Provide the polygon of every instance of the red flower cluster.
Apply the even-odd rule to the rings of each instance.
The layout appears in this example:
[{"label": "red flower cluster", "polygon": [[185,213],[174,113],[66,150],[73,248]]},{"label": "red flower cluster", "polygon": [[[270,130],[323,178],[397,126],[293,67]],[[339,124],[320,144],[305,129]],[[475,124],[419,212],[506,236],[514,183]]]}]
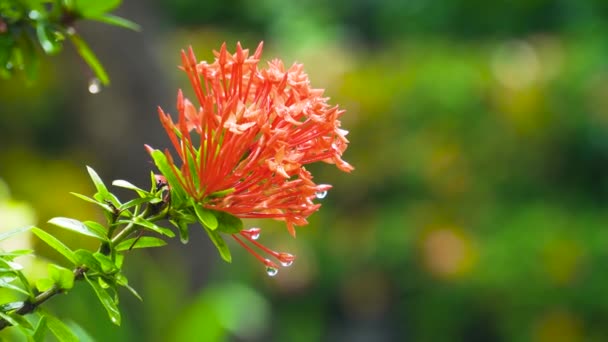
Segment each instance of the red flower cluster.
[{"label": "red flower cluster", "polygon": [[[317,193],[326,191],[332,186],[314,183],[311,175],[303,166],[318,161],[334,164],[341,170],[348,172],[354,168],[340,158],[347,147],[346,131],[341,129],[339,119],[344,111],[335,106],[328,105],[321,89],[312,88],[301,64],[294,64],[287,70],[279,59],[272,60],[264,69],[258,67],[263,45],[261,42],[252,56],[237,43],[235,54],[228,53],[224,43],[219,52],[215,51],[214,63],[198,62],[191,48],[187,52],[182,51],[182,68],[189,77],[198,101],[198,107],[193,104],[179,91],[177,101],[179,117],[177,123],[159,107],[160,119],[181,161],[182,186],[189,195],[206,208],[227,212],[240,218],[271,218],[285,221],[289,232],[295,236],[295,226],[307,225],[306,218],[321,206],[313,202]],[[164,151],[172,166],[177,170],[169,151]],[[244,237],[250,236],[244,230],[240,235]],[[213,194],[226,194],[220,197]]]}]

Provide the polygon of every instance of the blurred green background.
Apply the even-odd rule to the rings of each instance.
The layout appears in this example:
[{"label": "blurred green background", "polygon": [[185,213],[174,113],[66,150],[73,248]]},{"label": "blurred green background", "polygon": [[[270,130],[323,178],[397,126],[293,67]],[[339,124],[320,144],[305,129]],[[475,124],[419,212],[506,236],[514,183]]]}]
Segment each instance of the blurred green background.
[{"label": "blurred green background", "polygon": [[[505,2],[409,0],[379,1],[180,0],[126,1],[116,13],[143,25],[141,34],[90,22],[78,27],[109,71],[113,84],[94,96],[86,90],[91,73],[71,48],[44,61],[38,83],[28,87],[21,79],[0,82],[0,178],[7,184],[0,187],[0,228],[8,229],[31,223],[41,224],[53,216],[99,218],[97,210],[67,193],[92,193],[84,166],[92,165],[107,182],[119,178],[144,186],[153,167],[143,148],[144,142],[158,148],[170,146],[155,115],[157,104],[173,114],[178,87],[192,94],[185,76],[178,69],[180,49],[192,44],[199,58],[210,58],[225,40],[231,48],[238,40],[253,50],[262,39],[266,46],[263,58],[303,62],[314,84],[344,108],[343,127],[350,130],[351,145],[344,158],[357,168],[348,176],[325,164],[313,167],[316,181],[335,185],[307,227],[300,229],[294,241],[277,222],[247,221],[246,225],[263,227],[262,243],[299,256],[293,266],[267,278],[262,266],[237,245],[232,243],[233,264],[223,263],[203,232],[195,228],[188,246],[173,240],[169,247],[149,252],[134,251],[126,266],[130,282],[144,297],[143,304],[124,292],[121,304],[124,315],[122,328],[112,326],[90,289],[78,285],[70,294],[53,299],[47,306],[60,316],[76,322],[98,341],[608,341],[608,93],[608,1],[580,1],[518,0]],[[71,246],[95,246],[68,233],[63,237]],[[27,239],[44,255],[60,260],[37,241]]]}]

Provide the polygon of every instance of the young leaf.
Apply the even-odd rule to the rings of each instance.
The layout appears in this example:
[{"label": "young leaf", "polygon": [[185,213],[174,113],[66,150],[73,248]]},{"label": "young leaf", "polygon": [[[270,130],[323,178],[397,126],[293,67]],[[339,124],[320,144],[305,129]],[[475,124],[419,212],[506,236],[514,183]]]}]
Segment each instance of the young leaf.
[{"label": "young leaf", "polygon": [[114,262],[107,256],[101,253],[97,252],[96,251],[93,255],[97,261],[99,261],[103,273],[110,274],[115,273],[119,270],[118,269]]},{"label": "young leaf", "polygon": [[54,280],[50,278],[42,278],[37,280],[36,281],[36,287],[39,292],[44,292],[51,289],[55,284]]},{"label": "young leaf", "polygon": [[42,315],[37,324],[35,328],[35,330],[32,336],[32,340],[35,342],[43,342],[44,340],[47,329],[47,316],[43,315]]},{"label": "young leaf", "polygon": [[76,264],[74,255],[72,250],[71,250],[55,237],[38,228],[32,228],[32,232],[51,247],[57,251],[69,260],[72,264]]},{"label": "young leaf", "polygon": [[127,239],[118,244],[115,248],[116,251],[123,251],[131,249],[140,248],[160,247],[168,244],[164,240],[154,237],[143,236],[143,237]]},{"label": "young leaf", "polygon": [[57,40],[53,31],[46,22],[42,21],[38,21],[36,27],[36,32],[39,42],[46,54],[53,55],[61,51],[62,45],[61,41]]},{"label": "young leaf", "polygon": [[89,166],[86,167],[92,181],[98,192],[104,200],[110,200],[110,194],[107,188],[102,180],[95,170]]},{"label": "young leaf", "polygon": [[180,241],[184,244],[186,244],[189,240],[189,232],[187,223],[181,220],[179,221],[170,220],[171,223],[178,228],[179,232]]},{"label": "young leaf", "polygon": [[167,228],[161,227],[151,222],[139,217],[136,217],[133,222],[141,226],[149,229],[153,231],[166,236],[171,237],[171,238],[175,236],[175,234],[172,230]]},{"label": "young leaf", "polygon": [[95,280],[89,279],[85,272],[85,279],[90,285],[93,289],[102,304],[106,310],[112,322],[117,325],[120,325],[121,319],[120,312],[115,301]]},{"label": "young leaf", "polygon": [[63,342],[78,342],[79,340],[77,336],[72,332],[70,328],[59,319],[52,315],[46,311],[42,311],[44,316],[47,320],[46,324],[51,333],[56,337],[58,341]]},{"label": "young leaf", "polygon": [[202,224],[211,230],[214,230],[218,228],[218,221],[216,217],[212,211],[202,207],[202,206],[194,202],[192,202],[196,215],[201,223]]},{"label": "young leaf", "polygon": [[171,188],[172,201],[177,201],[176,205],[184,201],[185,197],[184,191],[181,186],[180,182],[177,175],[175,174],[168,161],[166,155],[162,151],[158,150],[152,150],[151,155],[156,165],[160,172],[164,175],[168,182]]},{"label": "young leaf", "polygon": [[80,234],[93,237],[98,239],[102,241],[106,241],[108,240],[106,236],[102,225],[97,224],[98,226],[95,225],[95,222],[90,226],[80,221],[74,219],[62,217],[55,217],[47,222],[56,226],[76,232]]},{"label": "young leaf", "polygon": [[235,234],[239,232],[244,228],[242,220],[239,218],[226,212],[220,211],[214,211],[215,216],[216,216],[219,223],[218,226],[218,231],[229,234]]},{"label": "young leaf", "polygon": [[22,288],[12,283],[16,278],[17,280],[17,276],[11,275],[5,275],[0,277],[0,288],[7,288],[26,295],[29,296],[31,295],[29,291]]},{"label": "young leaf", "polygon": [[53,264],[48,264],[48,271],[50,276],[53,281],[60,289],[65,290],[69,290],[73,288],[74,282],[74,275],[73,271],[63,267]]},{"label": "young leaf", "polygon": [[227,262],[231,262],[231,254],[229,249],[227,245],[219,233],[216,231],[211,230],[206,227],[204,227],[210,238],[220,253],[221,257]]},{"label": "young leaf", "polygon": [[74,252],[74,256],[76,260],[76,265],[81,266],[85,266],[91,271],[102,273],[102,268],[100,263],[89,250],[79,249]]},{"label": "young leaf", "polygon": [[141,301],[143,301],[142,297],[140,296],[138,292],[129,285],[128,282],[127,278],[121,273],[117,274],[116,279],[117,284],[122,286],[126,288],[137,298]]},{"label": "young leaf", "polygon": [[150,198],[146,197],[139,197],[141,198],[136,198],[132,200],[130,200],[122,204],[119,209],[122,211],[130,208],[134,206],[141,205],[141,204],[149,202],[152,203],[152,201]]},{"label": "young leaf", "polygon": [[69,193],[83,200],[100,206],[105,210],[110,213],[114,213],[114,211],[109,205],[105,203],[89,197],[78,193],[71,192]]},{"label": "young leaf", "polygon": [[140,188],[136,186],[125,180],[114,180],[112,183],[113,186],[119,187],[135,191],[139,194],[144,193],[144,194],[147,193],[147,192]]},{"label": "young leaf", "polygon": [[14,235],[22,233],[29,230],[35,226],[26,226],[28,227],[23,227],[19,228],[0,234],[0,241],[7,240],[5,239],[9,238]]}]

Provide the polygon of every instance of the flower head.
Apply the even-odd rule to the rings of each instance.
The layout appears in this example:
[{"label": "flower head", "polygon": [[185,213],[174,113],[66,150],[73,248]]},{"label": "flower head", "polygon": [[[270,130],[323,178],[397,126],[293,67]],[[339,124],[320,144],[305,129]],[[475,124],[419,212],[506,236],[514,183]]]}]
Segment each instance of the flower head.
[{"label": "flower head", "polygon": [[328,104],[322,89],[313,89],[300,63],[285,69],[282,61],[274,59],[264,69],[258,66],[262,50],[262,42],[252,56],[238,43],[234,54],[229,53],[224,43],[219,52],[215,51],[214,63],[198,62],[192,49],[182,52],[182,68],[189,77],[198,103],[194,104],[178,92],[177,101],[178,118],[176,122],[159,107],[161,121],[181,162],[178,167],[167,150],[165,154],[175,174],[180,173],[179,184],[190,197],[205,208],[229,213],[240,218],[269,218],[285,221],[289,232],[295,236],[295,226],[307,225],[307,217],[321,207],[313,201],[317,193],[326,191],[332,186],[314,183],[312,175],[305,169],[305,165],[319,161],[336,165],[341,170],[348,172],[354,168],[341,158],[347,146],[346,131],[340,128],[340,117],[345,111]]}]

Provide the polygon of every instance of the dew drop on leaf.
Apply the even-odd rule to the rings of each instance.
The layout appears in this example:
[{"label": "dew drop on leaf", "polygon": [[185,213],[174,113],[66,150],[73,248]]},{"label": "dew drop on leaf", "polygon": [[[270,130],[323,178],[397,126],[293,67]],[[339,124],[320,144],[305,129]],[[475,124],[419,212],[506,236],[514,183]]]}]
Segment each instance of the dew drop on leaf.
[{"label": "dew drop on leaf", "polygon": [[102,87],[100,80],[96,78],[92,78],[89,80],[88,87],[88,91],[92,94],[97,94],[101,91]]}]

